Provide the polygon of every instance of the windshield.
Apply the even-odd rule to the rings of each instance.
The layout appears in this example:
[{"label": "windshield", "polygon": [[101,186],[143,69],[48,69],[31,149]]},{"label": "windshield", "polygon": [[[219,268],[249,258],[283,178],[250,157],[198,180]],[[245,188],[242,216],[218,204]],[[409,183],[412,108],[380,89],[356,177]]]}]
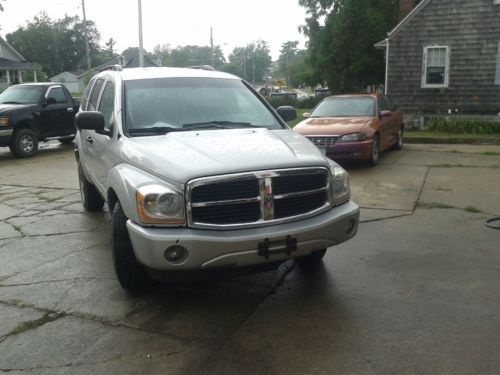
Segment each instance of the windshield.
[{"label": "windshield", "polygon": [[132,135],[150,135],[172,131],[183,131],[197,129],[222,129],[244,127],[263,127],[271,129],[282,129],[281,125],[261,101],[239,80],[204,78],[165,78],[161,79],[138,80],[126,81],[124,85],[125,98],[126,126],[128,133]]},{"label": "windshield", "polygon": [[364,97],[362,98],[334,98],[326,99],[319,104],[313,111],[310,117],[373,117],[375,114],[375,102],[374,98],[368,97]]},{"label": "windshield", "polygon": [[40,98],[44,87],[30,86],[14,86],[10,87],[0,94],[0,104],[4,103],[17,104],[30,104],[37,103]]}]

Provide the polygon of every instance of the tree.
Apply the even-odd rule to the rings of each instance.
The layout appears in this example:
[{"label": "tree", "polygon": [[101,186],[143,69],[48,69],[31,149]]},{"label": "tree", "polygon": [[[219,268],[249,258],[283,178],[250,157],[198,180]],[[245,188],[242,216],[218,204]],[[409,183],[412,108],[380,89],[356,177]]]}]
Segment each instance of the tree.
[{"label": "tree", "polygon": [[297,48],[299,41],[287,41],[282,44],[280,52],[281,54],[278,60],[278,71],[280,76],[285,78],[288,85],[292,85],[291,80],[292,65],[294,64],[299,52]]},{"label": "tree", "polygon": [[[179,46],[172,50],[169,45],[157,45],[153,54],[162,58],[162,62],[165,66],[180,67],[184,67],[202,65],[212,65],[212,49],[208,46]],[[215,46],[213,51],[214,55],[214,68],[219,69],[226,61],[220,46]]]},{"label": "tree", "polygon": [[110,54],[108,55],[114,56],[115,54],[114,45],[115,47],[116,42],[112,37],[105,43],[106,49],[106,51]]},{"label": "tree", "polygon": [[223,71],[237,75],[254,84],[265,80],[267,75],[267,71],[271,64],[270,50],[266,42],[262,40],[258,40],[257,42],[251,43],[244,47],[235,47],[229,57],[229,63],[220,68]]},{"label": "tree", "polygon": [[0,11],[4,11],[3,4],[1,2],[6,0],[0,0]]},{"label": "tree", "polygon": [[[6,35],[7,41],[11,44],[28,60],[40,64],[49,77],[67,70],[75,70],[85,67],[85,54],[84,25],[78,16],[66,16],[57,20],[50,19],[46,13],[39,13],[32,21],[28,21],[27,25],[23,27],[19,27],[15,32]],[[98,43],[100,38],[100,35],[93,21],[87,21],[87,30],[91,57],[95,59],[101,57],[101,50]]]},{"label": "tree", "polygon": [[[398,22],[398,0],[299,0],[299,4],[306,7],[308,16],[305,25],[301,27],[301,31],[309,37],[307,62],[311,67],[311,73],[308,78],[309,84],[327,82],[330,89],[335,93],[360,91],[364,87],[371,84],[378,84],[384,80],[384,62],[382,53],[374,48],[374,44],[386,37],[386,33],[392,29]],[[318,18],[325,16],[325,26],[320,25]]]}]

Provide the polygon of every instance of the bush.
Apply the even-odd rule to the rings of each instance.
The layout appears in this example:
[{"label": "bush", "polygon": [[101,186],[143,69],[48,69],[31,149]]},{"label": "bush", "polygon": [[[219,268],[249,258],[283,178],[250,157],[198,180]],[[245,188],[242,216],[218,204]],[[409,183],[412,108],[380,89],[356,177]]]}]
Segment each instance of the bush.
[{"label": "bush", "polygon": [[314,108],[317,104],[323,100],[327,96],[309,96],[304,98],[298,99],[298,100],[291,96],[284,95],[279,97],[266,97],[267,101],[275,108],[281,106],[290,105],[296,107],[294,108],[309,109]]},{"label": "bush", "polygon": [[500,134],[500,122],[490,121],[459,117],[449,117],[447,118],[443,117],[441,118],[432,118],[426,125],[428,130],[432,132],[440,132],[452,134]]}]

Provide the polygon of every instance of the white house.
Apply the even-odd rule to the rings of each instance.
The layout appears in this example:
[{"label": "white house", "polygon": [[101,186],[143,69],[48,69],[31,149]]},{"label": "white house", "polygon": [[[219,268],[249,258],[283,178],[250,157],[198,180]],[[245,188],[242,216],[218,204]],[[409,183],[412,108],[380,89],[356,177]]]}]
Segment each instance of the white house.
[{"label": "white house", "polygon": [[69,71],[65,71],[55,76],[50,78],[49,77],[49,81],[62,83],[72,93],[83,93],[84,89],[85,89],[85,85],[82,79],[83,75],[85,75],[85,71],[75,71],[71,72]]},{"label": "white house", "polygon": [[21,55],[6,41],[0,36],[0,91],[11,85],[11,84],[22,83],[22,71],[34,71],[34,81],[37,82],[37,77],[36,73],[40,68],[35,67],[34,65],[26,61],[26,59]]}]

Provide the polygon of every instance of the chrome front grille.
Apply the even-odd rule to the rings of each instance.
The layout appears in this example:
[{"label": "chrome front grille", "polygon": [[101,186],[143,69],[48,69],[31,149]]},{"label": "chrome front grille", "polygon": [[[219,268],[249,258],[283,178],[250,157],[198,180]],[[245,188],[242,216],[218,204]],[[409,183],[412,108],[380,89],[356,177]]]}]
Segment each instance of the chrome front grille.
[{"label": "chrome front grille", "polygon": [[339,138],[339,136],[306,136],[312,143],[319,147],[330,147],[335,145]]},{"label": "chrome front grille", "polygon": [[263,171],[202,178],[190,181],[187,188],[187,202],[188,222],[189,226],[198,228],[231,229],[238,227],[246,227],[259,226],[291,221],[320,213],[330,207],[330,186],[329,171],[325,168],[301,168],[294,169]]}]

